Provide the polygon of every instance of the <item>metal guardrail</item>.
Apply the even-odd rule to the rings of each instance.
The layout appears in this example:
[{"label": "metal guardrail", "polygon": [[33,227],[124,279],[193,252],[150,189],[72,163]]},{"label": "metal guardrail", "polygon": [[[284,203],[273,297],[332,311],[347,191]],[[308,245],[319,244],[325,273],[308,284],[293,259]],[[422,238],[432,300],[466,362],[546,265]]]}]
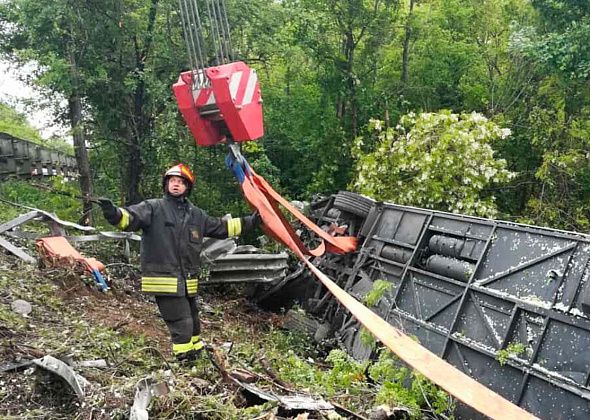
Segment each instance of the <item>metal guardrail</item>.
[{"label": "metal guardrail", "polygon": [[[357,231],[362,243],[357,254],[347,259],[340,256],[329,256],[317,262],[320,269],[331,274],[340,286],[359,299],[363,299],[378,280],[389,282],[389,289],[372,309],[389,323],[416,337],[421,344],[481,383],[528,411],[542,418],[587,418],[590,410],[590,236],[574,233],[376,202],[368,212],[347,211],[347,204],[355,211],[362,207],[352,202],[336,208],[332,199],[325,208],[315,213],[319,224],[339,223],[362,227]],[[349,313],[336,304],[326,290],[320,290],[312,306],[317,314],[331,321],[345,347],[357,360],[371,357],[372,349],[361,342],[360,326]],[[479,418],[478,414],[463,406],[461,418]]]},{"label": "metal guardrail", "polygon": [[253,283],[266,283],[278,280],[285,276],[288,266],[288,255],[285,253],[277,254],[229,254],[215,259],[209,271],[210,276],[208,280],[203,282],[203,284],[248,282]]},{"label": "metal guardrail", "polygon": [[78,173],[76,161],[74,157],[58,151],[50,149],[28,141],[17,138],[6,133],[0,132],[0,179],[5,178],[10,176],[27,178],[33,176],[49,176],[60,175],[68,177],[77,177]]}]

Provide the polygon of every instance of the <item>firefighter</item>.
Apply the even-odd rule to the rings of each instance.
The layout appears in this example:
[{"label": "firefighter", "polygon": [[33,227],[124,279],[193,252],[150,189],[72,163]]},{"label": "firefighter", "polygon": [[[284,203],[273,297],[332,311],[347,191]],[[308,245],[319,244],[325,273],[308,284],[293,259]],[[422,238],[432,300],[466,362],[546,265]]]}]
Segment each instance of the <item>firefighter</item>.
[{"label": "firefighter", "polygon": [[226,220],[209,216],[202,210],[191,203],[187,198],[191,191],[195,181],[195,177],[189,168],[182,163],[172,167],[165,172],[162,180],[164,193],[164,198],[146,200],[138,204],[125,207],[116,207],[111,200],[104,198],[98,200],[106,220],[110,223],[126,231],[142,230],[141,251],[141,268],[142,272],[141,287],[143,292],[154,295],[161,314],[170,332],[173,352],[178,360],[194,360],[205,346],[202,340],[196,297],[198,289],[198,277],[200,269],[200,254],[204,237],[223,239],[236,236],[253,229],[260,224],[260,218],[257,212],[248,216]]}]

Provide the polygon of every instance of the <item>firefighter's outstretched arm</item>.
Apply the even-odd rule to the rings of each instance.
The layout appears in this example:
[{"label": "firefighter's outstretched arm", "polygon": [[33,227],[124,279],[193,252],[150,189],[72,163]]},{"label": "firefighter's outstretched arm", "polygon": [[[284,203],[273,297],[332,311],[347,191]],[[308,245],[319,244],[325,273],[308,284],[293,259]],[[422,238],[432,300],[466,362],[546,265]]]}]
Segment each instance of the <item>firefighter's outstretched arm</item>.
[{"label": "firefighter's outstretched arm", "polygon": [[220,239],[224,239],[230,237],[236,237],[253,230],[261,225],[261,219],[259,213],[256,211],[250,215],[237,218],[225,219],[208,216],[205,212],[204,215],[205,218],[204,231],[203,235]]},{"label": "firefighter's outstretched arm", "polygon": [[147,200],[132,206],[124,207],[117,207],[109,198],[100,198],[96,200],[101,208],[105,219],[111,224],[122,230],[129,231],[134,231],[149,227],[153,210],[152,205],[152,200]]},{"label": "firefighter's outstretched arm", "polygon": [[97,202],[101,208],[105,218],[110,224],[114,225],[118,225],[122,218],[122,213],[120,209],[116,206],[114,204],[111,199],[105,198],[98,198]]}]

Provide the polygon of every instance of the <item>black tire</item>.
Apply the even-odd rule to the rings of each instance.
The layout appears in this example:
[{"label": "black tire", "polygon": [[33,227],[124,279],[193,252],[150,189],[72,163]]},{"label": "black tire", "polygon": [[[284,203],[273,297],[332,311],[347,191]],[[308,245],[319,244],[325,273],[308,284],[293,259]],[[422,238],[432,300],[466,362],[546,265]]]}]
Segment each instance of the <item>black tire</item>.
[{"label": "black tire", "polygon": [[346,191],[340,191],[336,196],[334,202],[333,207],[360,217],[364,219],[368,214],[370,210],[376,202],[370,198],[354,193]]}]

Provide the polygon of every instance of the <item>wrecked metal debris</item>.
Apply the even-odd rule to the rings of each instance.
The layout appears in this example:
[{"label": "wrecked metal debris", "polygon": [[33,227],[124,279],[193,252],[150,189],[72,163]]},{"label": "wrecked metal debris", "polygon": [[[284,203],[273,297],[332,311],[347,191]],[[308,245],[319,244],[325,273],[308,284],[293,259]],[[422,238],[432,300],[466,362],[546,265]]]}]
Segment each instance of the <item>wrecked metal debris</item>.
[{"label": "wrecked metal debris", "polygon": [[250,253],[246,254],[230,254],[219,257],[214,260],[209,270],[210,276],[208,280],[201,283],[203,284],[228,283],[244,282],[255,283],[266,283],[278,280],[285,276],[288,266],[288,256],[285,252],[277,254]]},{"label": "wrecked metal debris", "polygon": [[74,366],[79,367],[83,367],[98,368],[100,369],[109,367],[105,359],[97,359],[95,360],[88,360],[77,362],[74,363]]},{"label": "wrecked metal debris", "polygon": [[288,330],[300,332],[313,337],[315,341],[319,343],[327,337],[330,331],[330,327],[329,323],[321,323],[308,314],[301,310],[290,309],[285,316],[282,327]]},{"label": "wrecked metal debris", "polygon": [[[206,237],[203,244],[202,258],[209,266],[210,278],[201,284],[232,283],[271,283],[284,277],[288,268],[288,257],[287,253],[268,254],[253,246],[237,246],[234,239],[219,240]],[[37,240],[46,236],[20,230],[21,226],[33,220],[47,222],[51,236],[60,236],[69,242],[83,242],[105,240],[125,240],[128,248],[128,240],[140,240],[141,236],[130,232],[98,232],[95,228],[61,220],[55,215],[38,209],[23,206],[31,211],[0,225],[0,246],[27,262],[34,264],[37,260],[22,249],[10,242],[7,238],[15,238],[31,240]],[[70,236],[66,234],[65,227],[89,233],[81,236]],[[101,287],[106,290],[106,283],[100,282]]]},{"label": "wrecked metal debris", "polygon": [[75,372],[72,368],[62,361],[50,355],[47,355],[42,358],[32,360],[32,363],[39,367],[57,375],[64,379],[70,386],[80,400],[83,400],[85,395],[85,388],[89,386],[89,382],[83,377]]},{"label": "wrecked metal debris", "polygon": [[[0,246],[28,263],[34,264],[38,261],[24,250],[10,242],[6,237],[20,238],[34,240],[47,236],[66,236],[65,228],[72,228],[84,232],[96,232],[95,228],[88,226],[83,226],[72,222],[61,220],[54,214],[38,209],[26,206],[18,206],[23,207],[30,210],[30,211],[0,225]],[[141,238],[133,233],[115,232],[98,232],[97,234],[80,237],[73,237],[75,241],[82,241],[108,239],[130,239],[137,240]],[[24,232],[20,230],[21,226],[33,220],[45,222],[48,226],[50,233],[45,235],[32,234],[29,232]]]},{"label": "wrecked metal debris", "polygon": [[[575,418],[590,411],[590,353],[587,348],[590,341],[590,236],[581,234],[385,203],[377,203],[349,192],[342,192],[312,208],[316,222],[326,229],[334,224],[349,227],[347,234],[355,234],[360,239],[357,254],[342,256],[329,255],[315,261],[316,265],[350,294],[363,302],[374,291],[378,281],[386,286],[374,300],[371,309],[388,322],[414,336],[427,348],[504,397],[542,418]],[[328,291],[319,283],[312,291],[301,290],[301,306],[317,317],[330,322],[342,344],[355,359],[362,360],[372,357],[373,349],[363,343],[361,326],[347,311],[343,311]],[[508,351],[512,344],[520,344],[524,350],[518,355]],[[507,360],[501,364],[498,357],[507,351]]]},{"label": "wrecked metal debris", "polygon": [[20,370],[33,364],[34,363],[30,360],[26,360],[24,361],[16,362],[12,362],[8,361],[0,363],[0,373]]},{"label": "wrecked metal debris", "polygon": [[306,395],[279,395],[271,392],[267,392],[253,385],[242,382],[236,379],[235,381],[246,391],[255,395],[263,400],[271,402],[275,402],[288,411],[297,410],[322,411],[327,410],[334,410],[334,406],[330,403],[320,398],[316,398]]},{"label": "wrecked metal debris", "polygon": [[137,382],[134,402],[130,412],[130,420],[148,420],[149,418],[148,408],[152,397],[164,395],[168,394],[169,390],[167,383],[163,382],[155,383],[152,377],[146,377]]}]

